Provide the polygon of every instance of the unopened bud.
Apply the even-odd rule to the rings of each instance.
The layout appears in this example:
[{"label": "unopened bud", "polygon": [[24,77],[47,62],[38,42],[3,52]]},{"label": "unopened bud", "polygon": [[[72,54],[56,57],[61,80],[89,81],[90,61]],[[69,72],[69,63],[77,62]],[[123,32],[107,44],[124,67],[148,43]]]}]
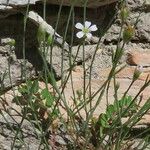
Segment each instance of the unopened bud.
[{"label": "unopened bud", "polygon": [[115,86],[115,88],[117,91],[120,87],[120,83],[118,81]]},{"label": "unopened bud", "polygon": [[126,25],[128,26],[124,28],[123,35],[123,41],[126,43],[130,41],[134,35],[135,31],[134,27],[130,26],[132,25]]},{"label": "unopened bud", "polygon": [[120,12],[120,19],[123,21],[125,21],[129,15],[129,11],[127,7],[122,7],[121,11]]},{"label": "unopened bud", "polygon": [[16,42],[14,39],[11,39],[7,44],[11,46],[15,46]]},{"label": "unopened bud", "polygon": [[38,29],[37,36],[38,42],[40,43],[45,40],[45,36],[46,34],[45,29],[41,24]]},{"label": "unopened bud", "polygon": [[137,66],[137,67],[134,72],[133,76],[133,80],[137,80],[141,74],[142,72],[143,67],[141,66]]}]

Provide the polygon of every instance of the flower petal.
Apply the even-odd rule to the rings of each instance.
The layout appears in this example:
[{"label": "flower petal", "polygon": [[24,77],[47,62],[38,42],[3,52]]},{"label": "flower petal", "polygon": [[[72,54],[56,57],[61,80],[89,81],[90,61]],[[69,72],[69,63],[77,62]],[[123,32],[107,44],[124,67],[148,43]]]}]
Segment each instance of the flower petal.
[{"label": "flower petal", "polygon": [[89,29],[91,31],[97,31],[98,29],[96,25],[92,25]]},{"label": "flower petal", "polygon": [[91,33],[87,33],[86,36],[88,39],[91,39],[92,35]]},{"label": "flower petal", "polygon": [[89,28],[91,26],[91,22],[87,21],[85,21],[85,28]]},{"label": "flower petal", "polygon": [[78,29],[82,29],[81,30],[85,27],[80,23],[78,23],[74,26]]},{"label": "flower petal", "polygon": [[81,31],[76,34],[76,35],[78,38],[82,38],[84,35],[85,34]]}]

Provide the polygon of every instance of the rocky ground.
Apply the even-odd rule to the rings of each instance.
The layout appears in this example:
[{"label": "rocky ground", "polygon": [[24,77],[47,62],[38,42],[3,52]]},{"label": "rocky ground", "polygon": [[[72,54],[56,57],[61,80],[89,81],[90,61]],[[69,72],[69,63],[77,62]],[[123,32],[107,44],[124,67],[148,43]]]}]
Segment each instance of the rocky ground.
[{"label": "rocky ground", "polygon": [[[149,0],[145,1],[144,8],[143,5],[143,0],[129,0],[128,3],[131,12],[129,20],[134,23],[136,17],[140,14],[139,20],[136,27],[136,32],[135,36],[128,45],[125,46],[124,56],[119,63],[127,65],[117,76],[117,80],[120,84],[120,88],[118,92],[119,98],[128,87],[131,82],[134,71],[137,67],[141,69],[141,74],[139,78],[133,85],[128,94],[134,97],[137,94],[147,77],[150,73],[150,4]],[[22,77],[24,63],[23,59],[18,59],[14,52],[12,48],[6,44],[5,39],[2,38],[0,48],[0,80],[2,84],[0,86],[1,90],[8,91],[5,94],[8,105],[14,109],[18,110],[18,106],[12,102],[13,96],[12,90],[8,90],[11,88],[11,84],[14,86],[21,84],[24,80]],[[102,38],[102,42],[99,47],[94,63],[92,70],[92,89],[94,93],[102,84],[106,80],[111,68],[111,55],[116,46],[117,41],[120,27],[119,21],[117,19],[109,29],[106,35]],[[5,150],[3,149],[10,150],[12,140],[14,135],[8,127],[6,122],[1,115],[0,122],[0,149]],[[79,51],[79,54],[77,58],[76,66],[73,72],[73,76],[74,86],[75,90],[81,90],[83,85],[82,51]],[[38,146],[40,141],[36,139],[35,135],[30,134],[32,131],[31,123],[25,121],[21,128],[24,130],[25,136],[24,140],[25,140],[30,149],[36,150]],[[56,74],[57,79],[60,79],[61,75],[61,59],[61,49],[55,46],[53,56],[53,68]],[[36,78],[37,72],[35,68],[37,62],[27,61],[26,66],[26,73],[28,78],[32,79]],[[85,47],[86,53],[86,67],[89,67],[94,51],[95,45],[88,45]],[[150,125],[150,111],[145,116],[139,123],[137,128],[141,127],[148,128]],[[106,95],[105,95],[98,107],[95,111],[94,115],[97,116],[101,113],[105,111],[106,105]],[[68,100],[68,106],[69,104],[71,107],[72,95],[70,79],[66,86],[65,91],[66,96]],[[138,98],[142,97],[142,101],[141,106],[150,96],[150,87],[147,87],[141,94]],[[66,145],[66,141],[61,137],[61,133],[57,135],[53,135],[55,138],[58,145]],[[111,82],[109,89],[109,103],[113,103],[114,99],[113,92],[113,85]],[[64,60],[64,67],[66,71],[68,68],[68,57],[66,52]],[[33,51],[30,61],[33,56],[38,58],[38,69],[40,68],[41,60]],[[6,118],[13,124],[14,130],[16,127],[13,120],[6,114]],[[77,46],[73,46],[73,55],[75,55],[77,51]],[[10,72],[12,80],[10,82],[8,68],[10,64]],[[44,88],[44,83],[40,81],[40,86]],[[15,117],[16,121],[20,122],[20,118]],[[16,146],[19,150],[20,143]],[[66,113],[64,109],[62,109],[62,113]],[[0,105],[0,109],[4,108]],[[28,149],[26,147],[22,148],[23,149]],[[84,116],[84,112],[81,114]],[[60,81],[57,82],[60,84]]]},{"label": "rocky ground", "polygon": [[[137,67],[137,65],[139,66],[143,66],[140,77],[139,78],[133,85],[130,91],[129,90],[129,95],[133,96],[133,97],[137,94],[141,87],[144,83],[148,75],[150,75],[150,58],[150,53],[149,49],[137,49],[133,51],[129,53],[131,54],[127,56],[127,65],[117,76],[117,82],[119,82],[120,86],[118,93],[118,96],[121,97],[124,93],[125,91],[128,87],[132,80],[133,75],[134,71]],[[107,63],[110,61],[110,56],[100,49],[99,48],[96,59],[96,62],[93,67],[92,78],[92,91],[95,92],[104,82],[107,78],[111,68],[111,63]],[[4,120],[2,116],[1,119],[1,132],[0,137],[1,145],[2,149],[9,149],[10,145],[10,142],[13,136],[13,132],[12,134],[10,130],[8,130]],[[29,122],[24,122],[22,126],[23,129],[25,133],[28,138],[25,138],[26,143],[30,143],[30,149],[34,149],[36,150],[36,148],[39,144],[39,142],[34,135],[28,135],[32,130],[32,128]],[[82,90],[83,82],[83,69],[81,65],[77,66],[76,66],[73,72],[73,78],[75,92],[77,90]],[[73,94],[71,88],[71,83],[69,79],[65,89],[65,94],[67,98],[68,102],[68,104],[71,108],[72,102],[72,98]],[[107,104],[106,99],[106,98],[105,94],[102,100],[97,108],[94,113],[95,118],[96,117],[100,115],[98,114],[105,112],[106,104]],[[16,110],[20,109],[16,104],[12,102],[13,98],[13,93],[10,89],[5,95],[8,105]],[[150,121],[150,112],[138,123],[137,128],[145,127],[143,128],[145,128],[149,127]],[[139,97],[142,97],[142,101],[141,105],[144,104],[149,97],[150,95],[150,87],[148,87],[141,93]],[[114,92],[113,83],[111,83],[109,89],[109,103],[113,103],[114,99],[114,95],[113,97]],[[66,145],[66,143],[60,134],[54,136],[56,139],[58,145]],[[6,117],[13,125],[14,121],[6,114]],[[61,109],[62,113],[65,118],[66,114],[66,113],[64,109]],[[40,87],[43,88],[45,86],[43,82],[40,82]],[[20,122],[19,118],[15,117],[16,121]],[[89,51],[89,47],[91,46],[87,46],[87,54]],[[90,61],[88,60],[86,64],[86,66],[88,66]],[[84,116],[86,116],[85,115],[84,111],[80,113]],[[15,111],[11,111],[12,115]],[[96,63],[98,62],[102,62],[100,64]],[[58,80],[58,85],[60,84]],[[95,103],[93,99],[93,104]],[[97,96],[95,99],[96,100]],[[2,105],[1,108],[2,110]]]}]

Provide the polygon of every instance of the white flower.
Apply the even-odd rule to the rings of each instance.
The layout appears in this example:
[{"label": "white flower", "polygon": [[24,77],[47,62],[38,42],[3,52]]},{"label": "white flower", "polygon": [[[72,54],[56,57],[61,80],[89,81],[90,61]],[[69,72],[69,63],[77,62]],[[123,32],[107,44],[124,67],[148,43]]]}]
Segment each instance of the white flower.
[{"label": "white flower", "polygon": [[97,26],[95,25],[91,25],[91,22],[88,21],[87,20],[83,26],[81,23],[77,23],[75,26],[76,28],[82,30],[80,31],[75,35],[79,38],[79,39],[85,37],[88,39],[91,39],[92,35],[91,33],[92,31],[96,31],[97,30]]}]

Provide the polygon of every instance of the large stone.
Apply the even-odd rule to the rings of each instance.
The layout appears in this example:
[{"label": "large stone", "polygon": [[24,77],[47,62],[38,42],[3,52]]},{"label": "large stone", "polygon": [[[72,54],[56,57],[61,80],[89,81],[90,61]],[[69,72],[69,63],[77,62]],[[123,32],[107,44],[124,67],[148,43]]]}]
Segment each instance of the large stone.
[{"label": "large stone", "polygon": [[[35,4],[35,3],[43,0],[29,0],[31,1],[25,0],[0,0],[0,4],[3,5],[17,6],[21,5],[19,6],[24,6],[29,4],[27,3],[31,4]],[[64,0],[63,3],[62,2],[62,0],[47,0],[46,3],[49,4],[61,5],[61,2],[63,5],[70,6],[73,4],[75,5],[73,6],[83,7],[86,1],[80,0],[72,1],[68,0]],[[119,0],[107,0],[109,1],[103,0],[88,0],[87,3],[87,7],[92,8],[96,8],[100,6],[107,5],[108,5],[117,1]]]},{"label": "large stone", "polygon": [[146,67],[150,67],[150,51],[148,50],[144,52],[136,50],[131,50],[133,51],[128,52],[127,57],[127,62],[129,65],[133,65]]},{"label": "large stone", "polygon": [[[43,64],[43,62],[38,50],[38,46],[37,35],[38,25],[34,22],[33,21],[28,19],[25,33],[25,37],[23,37],[24,33],[24,16],[22,13],[23,9],[21,9],[16,5],[22,5],[22,8],[24,7],[25,3],[23,5],[22,1],[11,1],[9,2],[14,2],[14,4],[10,5],[14,9],[13,13],[4,13],[7,11],[0,11],[0,30],[0,38],[11,38],[15,39],[16,43],[15,49],[16,61],[13,67],[11,64],[11,67],[15,68],[14,71],[18,69],[19,73],[15,72],[15,73],[11,72],[14,80],[12,80],[12,85],[17,85],[15,84],[21,81],[22,81],[21,76],[20,66],[21,66],[20,62],[23,58],[23,50],[25,50],[25,56],[26,60],[30,63],[31,68],[34,72],[29,78],[33,76],[34,78],[35,74],[35,68],[37,71],[42,70]],[[108,6],[104,6],[96,9],[87,9],[87,20],[92,21],[92,23],[97,24],[98,28],[102,31],[107,30],[108,26],[111,22],[116,10],[115,5],[116,4],[112,4]],[[61,77],[61,53],[62,49],[60,48],[54,48],[53,52],[53,60],[54,60],[53,64],[48,64],[49,66],[54,68],[54,71],[57,79]],[[58,6],[50,5],[48,5],[47,8],[47,15],[46,17],[47,23],[55,27],[57,19],[57,15],[59,8]],[[68,16],[70,9],[69,7],[63,7],[58,28],[58,32],[62,35],[64,35],[67,22]],[[82,15],[83,17],[83,8],[75,8],[75,23],[78,22],[82,22],[83,20]],[[37,12],[42,16],[43,10],[42,12],[43,6],[41,5],[34,5],[36,6],[31,6],[30,9],[33,10]],[[8,62],[6,58],[2,54],[1,59],[5,59],[6,63],[1,62],[1,71],[3,72],[8,69],[6,65]],[[65,60],[64,61],[64,71],[68,69],[68,61],[69,61],[67,52],[64,55]],[[11,87],[11,85],[9,81],[9,77],[7,75],[7,78],[4,83],[4,87]],[[72,25],[70,24],[69,30],[67,35],[69,35],[69,37],[67,37],[68,41],[71,39],[72,31]],[[87,52],[86,58],[91,57],[93,53],[90,49],[86,47]],[[82,63],[82,53],[81,51],[78,57],[77,64]],[[78,48],[73,49],[74,56]],[[5,4],[1,2],[7,2],[5,1],[0,1],[2,5],[3,4]],[[30,2],[34,4],[35,0]],[[105,13],[110,9],[109,13]],[[24,43],[24,38],[25,40],[25,46]],[[76,33],[75,31],[74,36]],[[28,67],[25,68],[28,69]],[[7,14],[6,16],[4,15]],[[75,40],[77,39],[76,37]]]},{"label": "large stone", "polygon": [[0,4],[3,5],[17,6],[21,5],[20,6],[28,5],[28,3],[31,4],[36,4],[34,3],[41,0],[29,0],[31,1],[27,0],[0,0]]},{"label": "large stone", "polygon": [[[130,66],[126,67],[117,74],[116,73],[116,77],[117,79],[126,80],[132,80],[133,78],[133,77],[135,70],[139,69],[138,68],[134,66]],[[150,76],[150,72],[150,68],[145,68],[141,70],[139,70],[141,73],[138,79],[139,80],[144,81],[146,80],[148,76]],[[99,75],[100,80],[101,78],[103,79],[107,79],[109,74],[111,70],[110,66],[109,68],[102,69],[98,71]],[[150,77],[149,77],[148,79],[150,79]]]},{"label": "large stone", "polygon": [[[27,58],[25,63],[23,59],[17,59],[15,54],[11,52],[10,51],[10,47],[6,45],[7,46],[0,46],[0,79],[3,79],[4,76],[4,80],[1,80],[0,88],[3,90],[19,84],[25,81],[25,74],[27,79],[33,79],[37,77],[37,73],[43,70],[44,65],[40,54],[39,54],[34,51],[33,52],[27,51]],[[54,47],[53,49],[52,58],[52,64],[50,64],[50,49],[48,49],[48,52],[46,60],[47,60],[47,64],[49,68],[50,69],[52,65],[54,75],[56,79],[60,79],[62,75],[61,69],[62,65],[62,49],[58,47]],[[76,57],[75,64],[75,65],[79,65],[82,64],[83,60],[83,50],[81,46],[79,50],[79,52],[78,50],[78,46],[76,46],[72,48],[72,59],[73,61],[77,53],[78,52],[77,59]],[[85,60],[88,61],[91,59],[94,53],[96,45],[88,45],[86,46],[85,47]],[[69,57],[68,52],[65,52],[64,50],[63,57],[64,57],[63,62],[63,69],[64,73],[66,73],[70,67],[69,62]],[[24,65],[24,64],[26,64],[25,68]],[[9,71],[10,68],[10,73]],[[10,78],[11,76],[11,80]]]},{"label": "large stone", "polygon": [[137,34],[139,41],[148,42],[150,43],[150,18],[149,20],[150,16],[150,13],[142,13],[140,19],[139,17],[139,21],[137,25]]},{"label": "large stone", "polygon": [[[108,28],[111,23],[116,11],[116,7],[115,3],[110,4],[112,5],[108,5],[101,7],[99,7],[95,9],[87,9],[87,15],[86,20],[91,21],[92,23],[97,25],[99,30],[96,34],[97,35],[99,35],[99,32],[103,32],[104,31]],[[4,26],[0,26],[0,28],[8,27],[7,28],[7,32],[10,32],[11,35],[10,26],[11,25],[12,30],[16,28],[12,25],[12,22],[16,22],[17,23],[22,20],[23,20],[23,18],[19,18],[20,15],[26,11],[26,8],[21,7],[14,7],[12,12],[10,12],[10,10],[9,6],[6,6],[9,8],[6,12],[6,10],[0,10],[0,16],[2,23],[0,23]],[[46,18],[47,23],[55,27],[57,22],[58,16],[59,7],[55,5],[47,5]],[[59,21],[59,23],[57,29],[59,34],[64,35],[65,33],[68,17],[70,11],[70,7],[62,7],[61,14]],[[74,19],[75,23],[79,22],[83,23],[83,20],[84,12],[83,8],[76,8],[74,9],[75,13]],[[41,5],[32,5],[34,6],[30,6],[30,9],[35,11],[36,12],[40,15],[43,16],[43,6]],[[71,18],[68,30],[69,30],[67,35],[70,35],[71,37],[72,32],[72,18]],[[23,28],[23,23],[21,24],[17,24],[17,27],[21,28],[22,26]],[[11,15],[15,16],[12,18],[12,16],[9,17],[9,15]],[[69,40],[70,38],[70,37],[68,38]],[[1,38],[1,33],[0,36]],[[32,35],[31,33],[30,36]],[[9,23],[9,27],[8,25]]]},{"label": "large stone", "polygon": [[[136,11],[139,10],[137,11],[141,10],[142,7],[146,10],[148,10],[146,11],[150,10],[149,8],[150,6],[150,1],[148,0],[135,0],[137,1],[133,0],[129,0],[127,1],[129,6],[131,9],[132,10]],[[143,7],[143,6],[144,6],[145,7]]]},{"label": "large stone", "polygon": [[36,74],[32,64],[23,60],[17,60],[15,54],[10,52],[10,50],[9,46],[4,46],[6,47],[0,46],[0,89],[1,93],[4,89],[4,91],[9,88],[14,87],[12,86],[17,85],[25,81],[25,75],[27,79],[28,78],[32,79],[35,75]]},{"label": "large stone", "polygon": [[[128,5],[127,5],[130,11],[128,19],[128,22],[132,25],[136,24],[135,29],[135,35],[131,40],[132,43],[142,43],[146,45],[146,44],[150,43],[150,11],[150,7],[149,0],[145,1],[141,0],[129,0],[127,1]],[[106,34],[104,38],[105,43],[107,44],[111,43],[116,44],[119,37],[120,27],[120,22],[118,18],[110,28]],[[138,20],[137,24],[136,25],[137,18]],[[147,47],[149,47],[148,45]]]},{"label": "large stone", "polygon": [[[119,0],[88,0],[87,3],[87,7],[92,8],[98,8],[99,6],[108,5],[117,1]],[[77,0],[73,2],[74,1],[68,0],[64,0],[63,3],[63,5],[72,6],[70,5],[74,4],[74,6],[81,7],[83,7],[86,1],[81,0]],[[57,0],[48,0],[47,2],[51,4],[58,4],[56,5],[61,4],[62,1],[60,0],[55,1]]]}]

